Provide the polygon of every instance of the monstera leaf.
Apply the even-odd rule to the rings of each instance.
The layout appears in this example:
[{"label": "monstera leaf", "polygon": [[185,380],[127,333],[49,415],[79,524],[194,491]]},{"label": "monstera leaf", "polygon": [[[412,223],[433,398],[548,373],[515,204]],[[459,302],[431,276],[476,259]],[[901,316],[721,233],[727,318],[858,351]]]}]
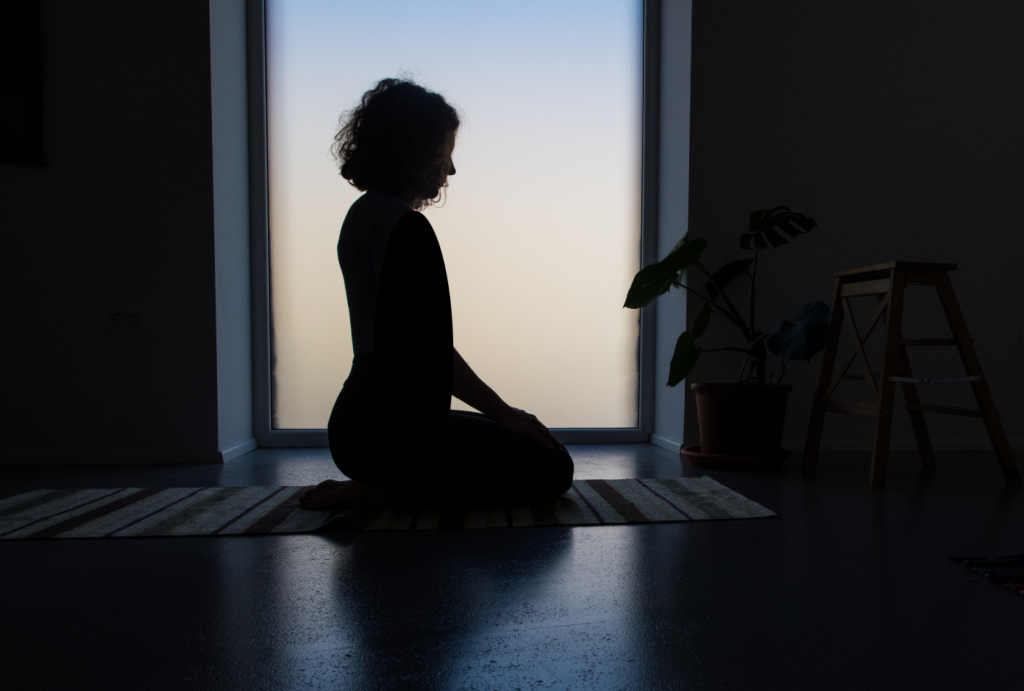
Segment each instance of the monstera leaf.
[{"label": "monstera leaf", "polygon": [[690,331],[684,331],[678,339],[670,364],[668,386],[674,387],[686,378],[693,370],[700,356],[701,348],[695,345],[693,335]]},{"label": "monstera leaf", "polygon": [[783,320],[778,323],[765,339],[770,351],[782,360],[808,360],[827,345],[830,330],[831,314],[829,307],[821,301],[813,301],[805,304],[797,314],[795,323]]},{"label": "monstera leaf", "polygon": [[712,300],[716,299],[719,293],[719,289],[724,290],[733,281],[743,275],[746,275],[750,267],[754,263],[754,258],[748,258],[727,263],[714,273],[709,281],[704,286],[709,296]]},{"label": "monstera leaf", "polygon": [[703,335],[709,325],[712,312],[711,308],[711,304],[706,302],[694,321],[694,324],[692,330],[693,338],[698,338]]},{"label": "monstera leaf", "polygon": [[701,238],[690,239],[685,235],[674,249],[662,260],[646,267],[636,274],[628,291],[624,307],[634,309],[644,307],[669,290],[678,276],[679,272],[699,260],[701,254],[707,246],[707,241]]},{"label": "monstera leaf", "polygon": [[783,205],[772,209],[755,211],[750,215],[748,231],[740,236],[740,248],[749,250],[753,248],[764,249],[769,246],[776,247],[789,242],[776,230],[781,230],[793,238],[808,232],[816,227],[816,222],[800,213],[794,212]]}]

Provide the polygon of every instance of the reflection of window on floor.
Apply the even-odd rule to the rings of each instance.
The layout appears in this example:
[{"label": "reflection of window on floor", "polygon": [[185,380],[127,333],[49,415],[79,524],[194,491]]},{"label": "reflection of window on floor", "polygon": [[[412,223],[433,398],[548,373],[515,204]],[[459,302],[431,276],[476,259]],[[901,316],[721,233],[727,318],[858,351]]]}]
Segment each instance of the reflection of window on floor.
[{"label": "reflection of window on floor", "polygon": [[642,1],[637,0],[533,1],[353,1],[268,0],[267,42],[274,429],[323,428],[353,358],[345,295],[334,247],[347,208],[360,194],[340,178],[328,152],[339,115],[379,78],[404,74],[445,95],[460,109],[464,121],[455,153],[456,168],[444,207],[427,211],[445,254],[451,291],[456,346],[477,372],[510,404],[533,412],[550,427],[626,428],[638,426],[638,312],[621,308],[631,278],[639,266],[639,230]]}]

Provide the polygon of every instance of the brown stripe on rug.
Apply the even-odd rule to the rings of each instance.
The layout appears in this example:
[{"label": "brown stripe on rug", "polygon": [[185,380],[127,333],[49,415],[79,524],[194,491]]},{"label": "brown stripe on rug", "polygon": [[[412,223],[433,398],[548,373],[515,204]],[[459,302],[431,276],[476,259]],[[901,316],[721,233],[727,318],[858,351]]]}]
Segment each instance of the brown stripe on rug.
[{"label": "brown stripe on rug", "polygon": [[271,533],[299,508],[299,499],[303,493],[312,488],[312,486],[304,486],[289,494],[284,502],[276,504],[273,508],[256,521],[246,528],[244,532],[248,534],[262,534]]},{"label": "brown stripe on rug", "polygon": [[661,494],[656,491],[650,486],[642,480],[637,480],[638,483],[681,514],[686,518],[692,520],[692,516],[688,514],[681,508]]},{"label": "brown stripe on rug", "polygon": [[106,517],[115,512],[133,505],[145,499],[164,491],[164,488],[144,488],[110,502],[37,531],[30,533],[24,537],[31,539],[48,538],[83,527],[87,524]]},{"label": "brown stripe on rug", "polygon": [[[224,524],[213,532],[213,534],[218,534],[223,532],[251,512],[257,509],[262,505],[275,496],[280,494],[287,487],[280,487],[269,495],[261,499],[254,504],[244,509],[237,515],[231,518]],[[286,493],[286,501],[290,500],[293,493]],[[278,508],[280,505],[274,507],[274,509]]]},{"label": "brown stripe on rug", "polygon": [[161,513],[166,513],[173,506],[190,499],[203,490],[203,488],[195,488],[197,489],[185,492],[176,498],[173,495],[169,497],[169,501],[160,503],[156,509],[132,519],[128,524],[122,525],[103,536],[106,537],[112,536],[115,533],[126,531],[143,522]]},{"label": "brown stripe on rug", "polygon": [[[74,489],[52,490],[45,490],[27,493],[4,501],[0,506],[0,517],[8,516],[46,505],[69,497],[80,491]],[[12,501],[24,497],[26,501]]]},{"label": "brown stripe on rug", "polygon": [[620,525],[772,517],[774,512],[707,477],[637,480],[577,480],[564,496],[549,504],[514,507],[427,507],[389,506],[330,511],[305,511],[297,501],[307,487],[132,488],[73,490],[38,490],[0,501],[0,539],[78,538],[293,534],[341,530],[373,531],[452,530],[546,526]]},{"label": "brown stripe on rug", "polygon": [[613,487],[607,481],[601,480],[585,481],[592,488],[614,509],[628,522],[633,523],[649,522],[649,519],[635,504],[624,497]]},{"label": "brown stripe on rug", "polygon": [[583,495],[576,486],[575,481],[571,488],[571,492],[575,494],[583,503],[596,519],[597,523],[602,524],[606,522],[602,516],[598,513],[594,507]]},{"label": "brown stripe on rug", "polygon": [[[89,490],[40,490],[50,496],[41,497],[42,501],[38,501],[35,497],[19,506],[17,510],[0,517],[0,538],[22,537],[21,533],[35,526],[37,529],[61,519],[86,511],[88,507],[128,491],[124,489],[93,489]],[[7,500],[13,504],[24,495],[20,495]],[[28,495],[38,495],[40,492],[32,492]]]},{"label": "brown stripe on rug", "polygon": [[[134,521],[123,529],[114,533],[113,537],[132,536],[143,537],[172,535],[177,534],[177,529],[192,520],[197,516],[214,516],[222,504],[240,492],[243,488],[199,488],[199,490],[191,492],[181,501],[166,505],[162,510],[147,516],[141,521]],[[184,535],[196,534],[191,531],[184,531]]]}]

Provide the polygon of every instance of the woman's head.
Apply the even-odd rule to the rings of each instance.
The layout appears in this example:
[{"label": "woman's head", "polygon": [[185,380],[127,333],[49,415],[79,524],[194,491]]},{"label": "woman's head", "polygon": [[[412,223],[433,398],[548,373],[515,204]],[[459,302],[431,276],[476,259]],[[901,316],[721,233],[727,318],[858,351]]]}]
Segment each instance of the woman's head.
[{"label": "woman's head", "polygon": [[396,79],[383,79],[372,89],[363,94],[359,106],[342,115],[341,126],[331,150],[339,163],[341,175],[359,190],[377,190],[397,196],[407,201],[415,208],[422,208],[436,199],[447,184],[447,175],[454,173],[450,156],[460,122],[457,112],[439,95],[409,81]]}]

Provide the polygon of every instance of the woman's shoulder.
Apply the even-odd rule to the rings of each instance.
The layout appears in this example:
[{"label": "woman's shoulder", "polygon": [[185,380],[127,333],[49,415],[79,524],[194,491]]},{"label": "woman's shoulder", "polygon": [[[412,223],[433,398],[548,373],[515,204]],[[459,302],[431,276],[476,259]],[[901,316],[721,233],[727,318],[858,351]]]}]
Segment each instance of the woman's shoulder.
[{"label": "woman's shoulder", "polygon": [[352,210],[358,206],[360,212],[375,215],[401,216],[413,209],[408,203],[396,196],[381,192],[371,190],[366,192],[352,205]]},{"label": "woman's shoulder", "polygon": [[411,206],[400,198],[388,194],[372,191],[368,191],[356,200],[349,209],[342,227],[342,234],[363,233],[368,233],[394,227],[402,217],[413,210]]}]

